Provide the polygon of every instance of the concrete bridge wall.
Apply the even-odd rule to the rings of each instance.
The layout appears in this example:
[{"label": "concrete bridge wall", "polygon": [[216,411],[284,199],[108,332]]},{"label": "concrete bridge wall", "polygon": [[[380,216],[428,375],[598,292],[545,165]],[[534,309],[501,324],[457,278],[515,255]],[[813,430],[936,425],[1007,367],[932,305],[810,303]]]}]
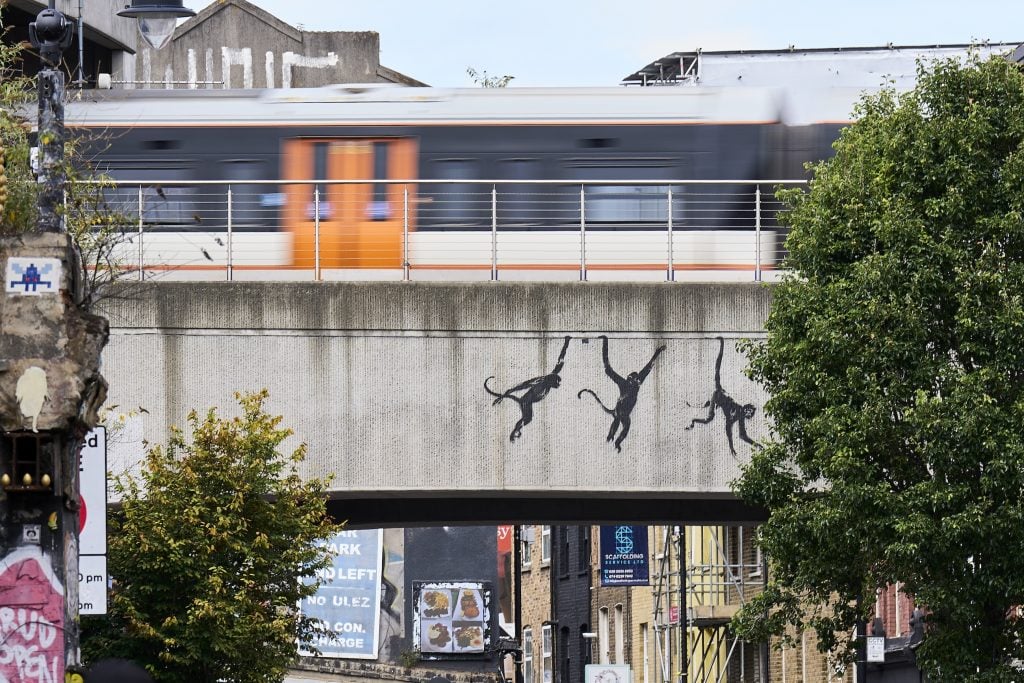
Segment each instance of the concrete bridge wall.
[{"label": "concrete bridge wall", "polygon": [[[765,395],[741,373],[746,361],[735,347],[740,339],[760,336],[771,293],[759,285],[540,283],[435,284],[431,283],[169,283],[129,288],[106,306],[113,330],[102,368],[111,385],[109,403],[125,408],[143,406],[142,434],[151,444],[164,441],[170,424],[182,425],[189,409],[218,406],[225,415],[234,413],[233,392],[269,388],[270,406],[309,448],[305,474],[331,477],[339,501],[361,500],[359,509],[341,502],[337,513],[356,522],[365,514],[377,522],[483,522],[505,520],[587,521],[745,519],[755,514],[734,502],[728,488],[752,449],[733,424],[733,455],[721,409],[710,423],[690,425],[693,418],[707,418],[719,358],[722,390],[735,402],[754,406],[745,428],[754,440],[766,434],[762,414]],[[613,420],[586,388],[614,412],[620,389],[604,368],[600,335],[607,335],[611,369],[622,378],[642,370],[662,345],[636,395],[629,432],[618,450],[606,440]],[[524,414],[533,418],[509,439]],[[500,394],[521,385],[499,401],[484,386]]]}]

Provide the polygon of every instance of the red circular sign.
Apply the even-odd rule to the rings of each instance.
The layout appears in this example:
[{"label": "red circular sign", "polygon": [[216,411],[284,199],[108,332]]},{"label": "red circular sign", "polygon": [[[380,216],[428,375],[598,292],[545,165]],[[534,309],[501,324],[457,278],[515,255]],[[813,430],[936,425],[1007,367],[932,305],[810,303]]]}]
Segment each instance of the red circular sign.
[{"label": "red circular sign", "polygon": [[80,503],[79,526],[79,533],[81,533],[86,523],[87,515],[87,507],[86,502],[84,497],[80,497]]}]

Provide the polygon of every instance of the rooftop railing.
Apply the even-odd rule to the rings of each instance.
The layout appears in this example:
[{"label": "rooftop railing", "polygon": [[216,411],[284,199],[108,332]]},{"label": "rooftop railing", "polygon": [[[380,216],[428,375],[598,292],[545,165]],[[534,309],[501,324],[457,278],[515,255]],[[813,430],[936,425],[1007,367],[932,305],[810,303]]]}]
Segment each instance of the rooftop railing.
[{"label": "rooftop railing", "polygon": [[116,260],[143,279],[255,280],[761,280],[776,277],[785,255],[785,230],[776,220],[783,207],[774,194],[779,186],[800,186],[806,181],[778,180],[677,181],[671,180],[330,180],[318,181],[237,179],[206,181],[154,178],[108,181],[103,190],[106,203],[130,224],[116,250]]}]

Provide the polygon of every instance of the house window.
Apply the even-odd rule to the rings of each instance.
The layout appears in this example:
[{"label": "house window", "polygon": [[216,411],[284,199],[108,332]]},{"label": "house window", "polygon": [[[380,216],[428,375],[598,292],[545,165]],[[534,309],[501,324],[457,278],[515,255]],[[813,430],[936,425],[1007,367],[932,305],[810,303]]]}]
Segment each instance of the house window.
[{"label": "house window", "polygon": [[542,683],[552,683],[553,679],[553,638],[551,625],[545,625],[542,629],[542,664],[543,676]]},{"label": "house window", "polygon": [[532,567],[533,531],[533,527],[523,527],[520,532],[521,544],[521,568],[526,571]]},{"label": "house window", "polygon": [[615,664],[625,664],[625,654],[624,649],[625,637],[624,618],[623,605],[617,604],[614,609],[614,616],[615,622],[614,626],[615,632]]},{"label": "house window", "polygon": [[523,669],[524,683],[533,683],[533,661],[534,655],[533,650],[532,629],[528,627],[524,627],[522,635],[523,641]]},{"label": "house window", "polygon": [[610,647],[609,612],[607,607],[601,607],[599,611],[599,629],[598,633],[599,637],[598,641],[599,653],[599,664],[609,664]]},{"label": "house window", "polygon": [[542,564],[549,564],[551,560],[551,526],[542,526],[541,535],[541,560]]}]

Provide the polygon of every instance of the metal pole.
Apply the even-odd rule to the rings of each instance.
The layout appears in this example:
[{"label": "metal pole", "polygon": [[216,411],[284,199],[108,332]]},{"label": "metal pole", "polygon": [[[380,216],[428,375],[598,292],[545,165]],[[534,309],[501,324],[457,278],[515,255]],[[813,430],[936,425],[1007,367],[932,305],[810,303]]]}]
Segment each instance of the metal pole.
[{"label": "metal pole", "polygon": [[[523,645],[522,638],[522,570],[521,566],[522,560],[522,534],[520,525],[514,525],[513,530],[513,553],[514,607],[515,635],[516,643],[520,648],[520,653],[515,658],[515,683],[524,683],[523,673],[523,660],[524,654],[522,650]],[[530,681],[525,683],[534,683]]]},{"label": "metal pole", "polygon": [[78,28],[77,32],[78,44],[78,54],[77,85],[79,89],[84,88],[84,27],[83,6],[84,0],[79,0],[78,5],[78,15],[77,22]]},{"label": "metal pole", "polygon": [[498,278],[497,263],[497,200],[496,185],[492,185],[491,208],[491,227],[492,239],[491,270],[491,280],[495,282]]},{"label": "metal pole", "polygon": [[680,646],[680,677],[681,683],[686,683],[688,679],[688,622],[686,588],[686,536],[685,525],[680,525],[679,563],[679,604],[680,614],[679,621],[681,629]]},{"label": "metal pole", "polygon": [[40,232],[61,232],[62,222],[58,210],[63,195],[66,179],[64,171],[64,75],[59,69],[46,66],[38,73],[38,132],[39,172],[37,181],[40,187],[37,203],[39,217],[38,228]]},{"label": "metal pole", "polygon": [[408,282],[411,278],[411,268],[409,260],[409,253],[410,249],[409,242],[409,205],[408,186],[405,186],[403,192],[403,280]]},{"label": "metal pole", "polygon": [[228,184],[227,191],[227,242],[226,246],[227,252],[226,263],[227,261],[226,269],[227,281],[233,281],[233,195],[232,186]]},{"label": "metal pole", "polygon": [[760,187],[758,184],[755,188],[755,281],[762,281],[761,264],[761,194]]},{"label": "metal pole", "polygon": [[144,203],[143,188],[140,184],[138,191],[138,238],[139,242],[138,247],[139,280],[143,281],[145,277],[144,264],[144,248],[143,244],[144,226]]},{"label": "metal pole", "polygon": [[321,278],[320,267],[320,197],[319,186],[314,186],[314,280],[318,282]]},{"label": "metal pole", "polygon": [[585,212],[585,186],[581,185],[580,194],[580,280],[585,282],[587,278],[586,265],[586,235]]},{"label": "metal pole", "polygon": [[673,194],[671,186],[669,186],[667,195],[668,211],[667,229],[668,253],[668,260],[667,281],[674,281],[674,263],[673,204]]}]

